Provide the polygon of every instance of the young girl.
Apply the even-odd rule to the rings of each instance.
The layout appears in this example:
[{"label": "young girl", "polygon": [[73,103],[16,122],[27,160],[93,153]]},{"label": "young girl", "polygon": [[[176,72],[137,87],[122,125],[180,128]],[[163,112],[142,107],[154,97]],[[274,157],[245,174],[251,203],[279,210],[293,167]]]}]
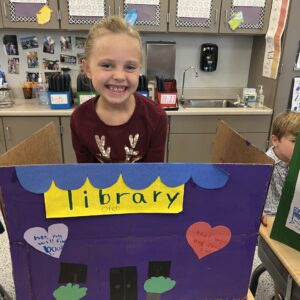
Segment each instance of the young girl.
[{"label": "young girl", "polygon": [[78,163],[111,162],[163,162],[167,129],[167,115],[159,105],[136,93],[141,66],[142,54],[141,40],[137,31],[120,17],[113,16],[105,19],[91,28],[87,38],[83,63],[83,68],[94,88],[100,95],[82,104],[72,113],[71,120],[72,141]]}]

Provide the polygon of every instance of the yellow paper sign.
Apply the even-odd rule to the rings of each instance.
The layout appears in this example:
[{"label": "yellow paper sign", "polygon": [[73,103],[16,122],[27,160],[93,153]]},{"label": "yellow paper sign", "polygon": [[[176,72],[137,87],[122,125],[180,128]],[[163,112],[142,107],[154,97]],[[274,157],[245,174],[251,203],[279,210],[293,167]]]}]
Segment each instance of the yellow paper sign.
[{"label": "yellow paper sign", "polygon": [[183,208],[184,190],[184,184],[176,187],[169,187],[163,184],[159,177],[151,185],[144,189],[136,190],[130,188],[125,184],[121,175],[117,182],[109,188],[101,189],[93,187],[88,178],[81,188],[74,190],[63,190],[57,187],[53,181],[49,190],[44,194],[46,213],[46,218],[61,218],[87,216],[123,214],[150,213],[158,213],[173,214],[181,212]]},{"label": "yellow paper sign", "polygon": [[50,22],[51,16],[53,11],[51,9],[48,5],[44,5],[36,15],[37,19],[37,23],[41,25],[43,25]]}]

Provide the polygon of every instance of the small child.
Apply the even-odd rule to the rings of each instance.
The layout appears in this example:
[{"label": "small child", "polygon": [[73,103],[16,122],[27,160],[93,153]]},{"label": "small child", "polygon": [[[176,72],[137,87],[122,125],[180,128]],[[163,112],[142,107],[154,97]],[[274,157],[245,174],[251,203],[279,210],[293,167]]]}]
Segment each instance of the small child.
[{"label": "small child", "polygon": [[79,163],[111,162],[163,162],[167,131],[167,117],[165,111],[156,103],[136,93],[140,71],[141,71],[142,51],[141,39],[138,32],[121,17],[113,16],[104,19],[92,27],[88,35],[85,47],[85,58],[83,62],[83,68],[86,74],[91,81],[94,88],[100,95],[95,97],[80,105],[72,114],[71,121],[72,143]]},{"label": "small child", "polygon": [[300,113],[294,112],[283,112],[278,115],[274,120],[272,128],[272,147],[265,153],[274,160],[274,168],[264,209],[264,213],[267,215],[275,215],[277,211],[278,206],[282,191],[288,171],[288,167],[292,156],[295,144],[296,139],[296,135],[300,130]]}]

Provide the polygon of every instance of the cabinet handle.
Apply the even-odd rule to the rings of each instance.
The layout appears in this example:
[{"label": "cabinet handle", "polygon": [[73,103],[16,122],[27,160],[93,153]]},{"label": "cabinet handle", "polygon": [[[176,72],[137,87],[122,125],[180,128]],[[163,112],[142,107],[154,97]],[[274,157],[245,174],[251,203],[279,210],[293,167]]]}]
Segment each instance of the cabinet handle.
[{"label": "cabinet handle", "polygon": [[7,3],[5,1],[4,3],[4,7],[3,5],[4,9],[4,14],[5,18],[8,18],[7,13],[7,8],[6,7]]},{"label": "cabinet handle", "polygon": [[214,11],[214,24],[217,24],[218,15],[218,11],[216,8]]},{"label": "cabinet handle", "polygon": [[228,9],[226,9],[225,12],[224,24],[228,23]]},{"label": "cabinet handle", "polygon": [[118,15],[121,16],[121,8],[122,7],[118,6]]},{"label": "cabinet handle", "polygon": [[7,140],[11,141],[11,134],[10,127],[8,126],[5,127],[6,131],[6,136]]},{"label": "cabinet handle", "polygon": [[109,4],[108,9],[108,16],[111,16],[111,6]]}]

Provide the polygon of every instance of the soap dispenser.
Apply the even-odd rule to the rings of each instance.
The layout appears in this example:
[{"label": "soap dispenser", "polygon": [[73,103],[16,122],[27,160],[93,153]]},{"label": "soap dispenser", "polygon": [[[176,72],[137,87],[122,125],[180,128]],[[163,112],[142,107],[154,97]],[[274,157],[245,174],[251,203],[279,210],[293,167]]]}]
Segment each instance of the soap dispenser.
[{"label": "soap dispenser", "polygon": [[260,109],[261,108],[264,106],[264,98],[263,89],[263,85],[258,85],[257,100],[257,105]]}]

